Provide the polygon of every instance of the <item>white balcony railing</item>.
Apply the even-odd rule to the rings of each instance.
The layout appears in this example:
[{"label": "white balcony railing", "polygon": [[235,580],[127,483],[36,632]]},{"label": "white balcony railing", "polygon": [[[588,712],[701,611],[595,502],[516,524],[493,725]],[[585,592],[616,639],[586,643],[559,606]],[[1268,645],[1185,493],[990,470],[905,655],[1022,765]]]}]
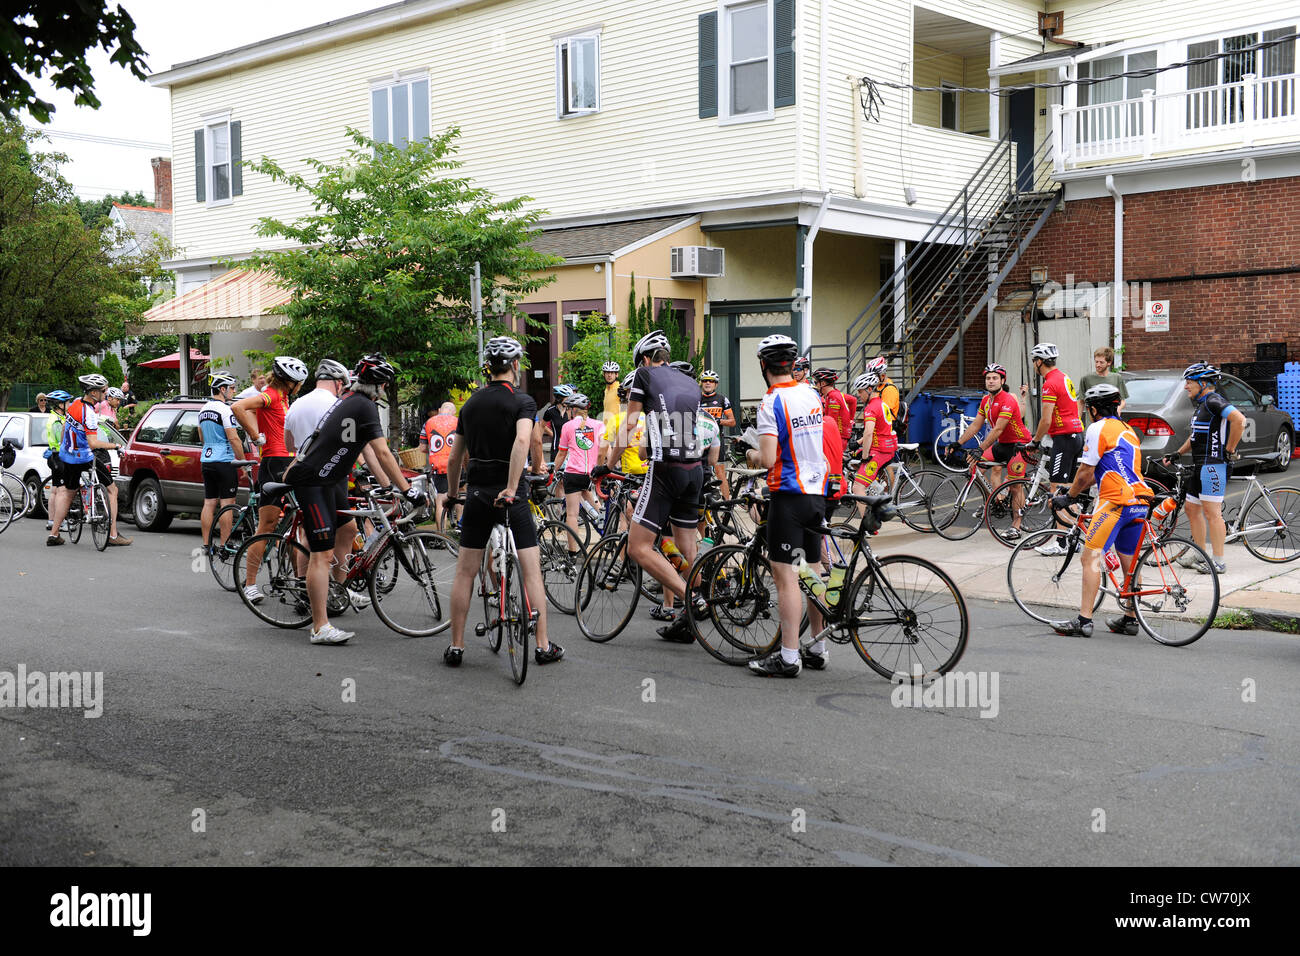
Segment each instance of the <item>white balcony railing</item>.
[{"label": "white balcony railing", "polygon": [[1252,146],[1263,139],[1271,142],[1300,141],[1300,109],[1296,74],[1263,77],[1247,74],[1238,82],[1160,94],[1145,89],[1142,97],[1072,108],[1054,107],[1054,123],[1060,148],[1056,158],[1056,172],[1093,164]]}]

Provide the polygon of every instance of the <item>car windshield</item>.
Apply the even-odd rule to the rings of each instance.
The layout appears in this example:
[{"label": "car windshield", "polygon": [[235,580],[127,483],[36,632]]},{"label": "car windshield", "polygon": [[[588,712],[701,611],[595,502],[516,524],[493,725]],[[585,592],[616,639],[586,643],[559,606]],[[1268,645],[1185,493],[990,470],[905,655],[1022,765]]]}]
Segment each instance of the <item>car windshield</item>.
[{"label": "car windshield", "polygon": [[46,431],[49,415],[40,413],[32,413],[32,439],[31,444],[34,446],[47,447]]},{"label": "car windshield", "polygon": [[1127,404],[1159,406],[1164,405],[1172,396],[1175,390],[1181,387],[1181,379],[1161,378],[1131,378],[1124,381],[1128,395]]}]

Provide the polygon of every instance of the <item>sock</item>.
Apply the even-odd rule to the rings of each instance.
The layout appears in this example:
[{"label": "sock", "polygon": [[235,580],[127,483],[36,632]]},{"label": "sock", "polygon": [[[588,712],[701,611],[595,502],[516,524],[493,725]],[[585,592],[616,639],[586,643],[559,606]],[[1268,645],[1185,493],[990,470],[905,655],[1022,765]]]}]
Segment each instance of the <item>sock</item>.
[{"label": "sock", "polygon": [[781,646],[781,654],[783,662],[787,664],[795,664],[799,662],[799,654],[798,649],[791,649]]},{"label": "sock", "polygon": [[826,651],[825,640],[823,639],[817,641],[810,646],[809,651],[819,656],[824,655]]},{"label": "sock", "polygon": [[1218,563],[1225,563],[1224,555],[1220,554],[1216,554],[1213,558],[1214,561]]},{"label": "sock", "polygon": [[1079,615],[1078,619],[1080,623],[1092,623],[1092,618]]}]

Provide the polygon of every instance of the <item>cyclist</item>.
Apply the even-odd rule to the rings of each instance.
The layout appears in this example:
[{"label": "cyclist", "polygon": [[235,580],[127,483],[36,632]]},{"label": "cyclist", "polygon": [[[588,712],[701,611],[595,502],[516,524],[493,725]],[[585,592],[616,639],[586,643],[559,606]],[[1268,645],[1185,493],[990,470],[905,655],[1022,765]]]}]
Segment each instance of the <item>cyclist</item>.
[{"label": "cyclist", "polygon": [[[701,400],[700,404],[716,421],[720,428],[731,428],[736,426],[735,412],[729,397],[718,393],[719,377],[716,371],[709,369],[704,371],[700,377]],[[720,483],[722,496],[727,499],[731,496],[725,468],[720,461],[713,465],[715,475]]]},{"label": "cyclist", "polygon": [[[633,348],[635,371],[626,408],[627,415],[610,456],[618,461],[631,442],[628,423],[635,422],[644,407],[650,464],[638,498],[628,539],[628,554],[648,573],[676,598],[686,599],[686,583],[655,545],[660,535],[670,533],[687,566],[695,561],[705,448],[701,448],[694,424],[699,410],[700,390],[695,380],[668,366],[670,342],[661,330],[653,330],[641,338]],[[685,615],[679,615],[673,623],[658,630],[662,639],[690,644],[694,639]],[[601,467],[592,476],[599,479],[609,470]]]},{"label": "cyclist", "polygon": [[[881,397],[881,377],[878,372],[870,370],[857,377],[852,386],[859,403],[864,409],[864,427],[860,444],[864,460],[854,480],[869,488],[880,472],[893,462],[897,452],[897,440],[892,427],[892,415]],[[828,457],[828,468],[833,464]]]},{"label": "cyclist", "polygon": [[[1034,345],[1030,354],[1036,374],[1043,378],[1039,421],[1031,443],[1037,448],[1045,435],[1051,438],[1051,453],[1049,459],[1049,475],[1052,493],[1057,494],[1071,482],[1083,445],[1083,431],[1075,385],[1068,375],[1056,365],[1060,352],[1054,343],[1044,342]],[[1044,555],[1064,554],[1063,536],[1054,539],[1036,549]],[[1022,398],[1028,395],[1028,385],[1021,385]],[[1057,518],[1057,528],[1067,527]]]},{"label": "cyclist", "polygon": [[[293,460],[285,443],[285,422],[291,397],[300,389],[308,374],[307,366],[294,356],[277,356],[273,362],[268,383],[263,390],[248,397],[236,400],[231,411],[253,444],[261,447],[257,479],[259,492],[268,484],[283,481],[286,469]],[[259,603],[264,597],[254,582],[264,546],[259,545],[251,549],[246,561],[247,569],[243,592],[252,603]],[[257,535],[273,531],[282,510],[277,501],[271,500],[259,507]]]},{"label": "cyclist", "polygon": [[455,405],[449,401],[442,404],[437,414],[430,417],[423,427],[419,447],[420,453],[427,453],[429,469],[435,492],[435,521],[438,527],[443,527],[443,513],[448,492],[447,471],[450,450],[453,443],[457,420]]},{"label": "cyclist", "polygon": [[[554,470],[562,475],[567,524],[577,533],[580,526],[579,509],[584,498],[593,508],[596,502],[591,487],[591,473],[598,462],[599,452],[597,445],[600,432],[599,421],[587,416],[591,400],[584,394],[576,392],[565,399],[565,408],[568,418],[562,429],[559,444],[560,450],[554,462]],[[576,541],[570,537],[569,542],[576,554]]]},{"label": "cyclist", "polygon": [[[42,397],[50,412],[46,425],[46,450],[44,454],[51,471],[51,488],[56,490],[64,487],[64,475],[62,458],[58,455],[65,419],[66,403],[72,400],[72,396],[64,390],[57,389]],[[53,526],[52,520],[47,520],[46,528],[48,532]]]},{"label": "cyclist", "polygon": [[[1026,462],[1014,445],[1030,442],[1030,435],[1023,421],[1019,405],[1015,398],[1006,388],[1007,372],[1001,364],[993,363],[984,368],[984,379],[987,395],[982,399],[972,423],[957,441],[962,445],[976,435],[987,422],[991,431],[978,443],[982,458],[998,463],[991,469],[991,481],[995,488],[1002,482],[1001,465],[1007,465],[1007,478],[1022,478],[1026,473]],[[1024,501],[1024,488],[1017,484],[1012,491],[1012,506],[1014,515],[1011,527],[1002,537],[1013,540],[1020,536]]]},{"label": "cyclist", "polygon": [[[1186,511],[1193,538],[1200,547],[1205,548],[1207,529],[1212,548],[1212,560],[1218,573],[1226,571],[1224,551],[1226,528],[1222,514],[1222,505],[1229,473],[1229,463],[1238,457],[1237,449],[1245,427],[1245,415],[1215,389],[1222,376],[1218,369],[1204,362],[1197,362],[1183,371],[1184,389],[1195,408],[1189,437],[1178,450],[1176,456],[1191,451],[1194,469],[1187,486]],[[1181,565],[1209,573],[1203,562],[1187,554],[1178,560]]]},{"label": "cyclist", "polygon": [[94,405],[102,400],[109,383],[101,374],[88,374],[78,378],[84,389],[84,396],[68,403],[57,452],[63,463],[63,487],[54,491],[51,516],[51,532],[47,539],[47,546],[58,546],[64,543],[59,531],[75,496],[80,494],[81,477],[90,467],[94,467],[100,482],[105,488],[109,505],[110,533],[108,544],[114,546],[129,546],[133,540],[121,536],[117,526],[118,504],[118,491],[111,474],[111,460],[107,454],[108,450],[120,449],[120,445],[100,439]]},{"label": "cyclist", "polygon": [[905,441],[907,428],[907,406],[902,401],[900,391],[888,374],[888,356],[882,355],[870,361],[864,371],[879,373],[881,380],[879,388],[881,400],[890,413],[890,424],[898,441]]},{"label": "cyclist", "polygon": [[[1078,618],[1052,623],[1057,634],[1090,637],[1093,631],[1091,615],[1101,580],[1102,554],[1114,544],[1124,567],[1129,567],[1142,533],[1142,523],[1150,509],[1141,499],[1151,499],[1152,491],[1141,479],[1140,437],[1118,416],[1122,397],[1114,385],[1104,383],[1091,387],[1083,397],[1094,422],[1088,429],[1078,471],[1067,492],[1052,498],[1053,508],[1065,508],[1081,493],[1095,483],[1098,489],[1097,507],[1083,536],[1081,605]],[[1108,628],[1115,633],[1136,634],[1138,627],[1133,611],[1126,611],[1123,616],[1107,619]]]},{"label": "cyclist", "polygon": [[561,660],[565,650],[547,638],[547,611],[535,525],[526,498],[523,476],[531,445],[531,472],[544,474],[538,431],[533,427],[537,404],[526,392],[516,391],[523,346],[510,336],[496,336],[485,345],[485,365],[491,380],[472,394],[461,409],[448,466],[449,504],[459,503],[455,494],[462,467],[468,463],[468,482],[463,503],[460,548],[451,598],[451,643],[444,653],[444,662],[451,667],[459,666],[463,659],[465,629],[472,589],[494,526],[501,522],[501,507],[515,540],[523,582],[532,608],[537,614],[535,662],[545,664]]},{"label": "cyclist", "polygon": [[[235,503],[238,487],[238,474],[235,465],[230,464],[237,459],[236,449],[243,449],[237,431],[237,423],[229,407],[238,384],[234,377],[224,372],[216,372],[209,377],[210,399],[199,412],[199,427],[203,445],[201,470],[204,486],[204,502],[201,513],[201,540],[205,543],[209,541],[213,519],[218,509]],[[229,536],[231,528],[231,517],[228,513],[221,519],[220,540],[223,545]]]},{"label": "cyclist", "polygon": [[[641,451],[645,439],[644,413],[640,413],[635,422],[629,427],[628,444],[619,460],[613,457],[626,412],[621,412],[606,424],[601,447],[605,449],[603,465],[610,470],[617,469],[628,475],[645,475],[648,467]],[[626,402],[635,373],[630,371],[620,383],[619,398],[620,404]],[[630,526],[633,506],[630,501],[626,507],[625,518]]]},{"label": "cyclist", "polygon": [[602,375],[604,382],[604,390],[602,404],[602,424],[607,424],[610,419],[621,412],[619,393],[620,388],[619,377],[621,373],[621,367],[618,362],[610,361],[603,364],[602,369]]},{"label": "cyclist", "polygon": [[105,398],[95,406],[95,413],[101,421],[107,421],[117,426],[116,412],[124,397],[124,393],[117,388],[109,386],[105,391]]},{"label": "cyclist", "polygon": [[811,367],[809,358],[805,356],[799,356],[792,367],[792,376],[795,381],[801,383],[806,382]]},{"label": "cyclist", "polygon": [[850,442],[856,405],[854,400],[852,411],[845,397],[835,386],[838,375],[835,370],[821,366],[812,372],[812,380],[821,397],[821,404],[826,418],[830,419],[837,425],[844,443]]},{"label": "cyclist", "polygon": [[[338,513],[348,508],[347,478],[363,449],[370,451],[380,466],[374,473],[381,481],[385,475],[417,506],[424,504],[424,497],[409,486],[384,437],[378,406],[387,385],[395,378],[395,369],[378,352],[361,358],[354,370],[352,388],[332,404],[285,471],[285,480],[292,486],[301,512],[310,555],[306,576],[312,619],[310,643],[337,646],[356,636],[331,624],[327,616],[330,571],[338,582],[346,578],[345,564],[355,539],[355,519]],[[348,590],[354,608],[369,604]]]},{"label": "cyclist", "polygon": [[552,388],[553,400],[545,406],[537,416],[534,431],[534,444],[539,446],[544,438],[549,437],[551,458],[553,462],[557,454],[560,434],[566,419],[562,401],[574,393],[575,389],[569,385],[561,383]]},{"label": "cyclist", "polygon": [[[768,486],[771,494],[767,524],[768,556],[777,592],[781,622],[781,649],[748,665],[751,672],[763,676],[797,677],[802,669],[799,636],[803,604],[794,562],[811,556],[819,562],[822,543],[818,529],[824,520],[827,471],[823,438],[824,412],[818,393],[794,380],[790,369],[799,351],[796,342],[781,333],[761,339],[756,351],[761,371],[769,387],[759,406],[757,416],[761,466],[769,469]],[[823,638],[802,655],[802,662],[814,669],[823,669],[829,660]],[[823,629],[822,616],[810,599],[807,606],[810,631],[815,634]]]}]

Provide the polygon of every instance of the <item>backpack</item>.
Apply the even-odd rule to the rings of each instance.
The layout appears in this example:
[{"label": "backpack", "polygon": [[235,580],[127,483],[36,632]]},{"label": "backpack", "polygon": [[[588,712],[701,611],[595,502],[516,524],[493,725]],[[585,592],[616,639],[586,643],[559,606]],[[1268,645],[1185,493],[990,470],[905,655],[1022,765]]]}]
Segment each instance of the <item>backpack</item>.
[{"label": "backpack", "polygon": [[89,445],[89,440],[83,425],[69,415],[64,424],[59,451],[59,457],[65,464],[80,465],[88,464],[93,458],[93,453]]},{"label": "backpack", "polygon": [[16,450],[9,440],[5,439],[0,446],[0,466],[6,469],[12,467],[16,459]]}]

